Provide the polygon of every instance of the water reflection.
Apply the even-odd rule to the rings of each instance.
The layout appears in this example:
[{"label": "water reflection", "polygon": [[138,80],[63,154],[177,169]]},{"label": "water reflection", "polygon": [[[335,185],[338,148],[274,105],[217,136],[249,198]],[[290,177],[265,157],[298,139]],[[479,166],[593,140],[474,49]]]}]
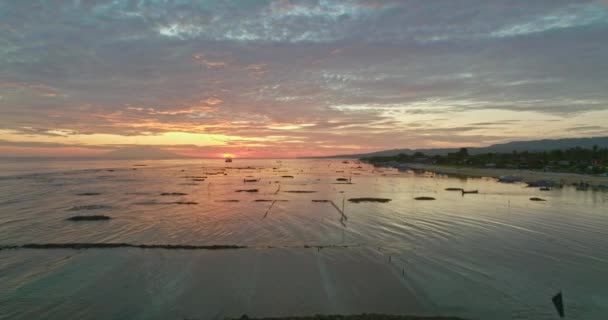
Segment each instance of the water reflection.
[{"label": "water reflection", "polygon": [[[69,281],[85,281],[77,276],[65,283],[39,281],[58,272],[72,274],[85,266],[97,272],[117,275],[121,268],[157,275],[165,285],[182,278],[170,275],[182,262],[194,282],[183,287],[199,294],[226,284],[197,284],[195,280],[212,276],[199,274],[206,263],[219,265],[205,272],[230,278],[222,269],[231,263],[243,264],[233,276],[250,278],[235,286],[241,289],[256,280],[263,287],[288,276],[262,273],[259,264],[279,270],[297,260],[303,264],[290,272],[288,277],[308,277],[310,293],[321,289],[330,296],[304,303],[300,309],[309,313],[339,311],[345,313],[365,312],[438,313],[493,319],[550,319],[554,316],[548,299],[557,289],[567,292],[570,315],[587,320],[608,312],[604,284],[608,279],[608,236],[607,193],[583,192],[570,188],[542,191],[519,184],[500,184],[491,179],[454,178],[443,175],[404,173],[350,162],[319,160],[238,160],[228,165],[222,161],[122,161],[28,164],[24,173],[17,164],[4,163],[0,187],[0,241],[1,245],[20,245],[32,243],[106,243],[196,245],[244,245],[248,249],[237,253],[160,253],[151,249],[120,248],[103,251],[43,253],[28,249],[1,252],[3,278],[21,279],[5,283],[4,305],[18,316],[20,288],[32,286],[44,292],[77,285]],[[217,316],[231,304],[245,310],[242,298],[227,293],[225,299],[212,299],[214,304],[205,306]],[[261,315],[286,314],[298,301],[286,300],[284,310],[263,304],[256,307]],[[98,214],[111,217],[108,221],[66,222],[73,214]],[[277,288],[265,293],[250,287],[261,300],[294,290]],[[383,302],[368,296],[378,290],[398,295]],[[342,307],[329,308],[325,301],[339,301],[331,292],[342,292]],[[350,198],[383,198],[386,202],[352,202]],[[371,302],[364,310],[354,297],[363,295]],[[479,194],[463,194],[445,189],[479,190]],[[136,276],[122,279],[133,285],[144,285]],[[46,269],[32,263],[34,258],[54,266]],[[72,308],[62,305],[56,311],[65,316]],[[415,201],[416,197],[433,197],[435,201]],[[414,302],[403,305],[396,303],[408,297]],[[145,303],[148,296],[136,295],[139,303]],[[530,197],[542,197],[546,202],[532,202]],[[198,310],[192,306],[174,302],[189,310]],[[178,288],[159,289],[164,295]],[[85,296],[91,297],[94,287],[88,287]],[[58,257],[76,255],[65,262]],[[171,254],[171,262],[161,258]],[[114,262],[117,269],[108,270]]]}]

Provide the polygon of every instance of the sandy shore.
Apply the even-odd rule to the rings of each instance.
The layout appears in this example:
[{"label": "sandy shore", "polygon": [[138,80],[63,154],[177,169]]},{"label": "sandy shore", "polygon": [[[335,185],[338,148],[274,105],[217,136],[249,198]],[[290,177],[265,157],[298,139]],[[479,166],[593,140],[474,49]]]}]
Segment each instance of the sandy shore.
[{"label": "sandy shore", "polygon": [[432,171],[436,171],[451,174],[476,177],[493,177],[497,178],[505,175],[522,177],[524,182],[544,180],[552,181],[556,183],[564,182],[566,184],[579,183],[582,181],[594,186],[603,185],[608,185],[608,177],[604,177],[578,174],[572,173],[546,172],[526,170],[508,169],[482,168],[458,167],[434,165],[416,164],[409,164],[410,168],[422,169]]}]

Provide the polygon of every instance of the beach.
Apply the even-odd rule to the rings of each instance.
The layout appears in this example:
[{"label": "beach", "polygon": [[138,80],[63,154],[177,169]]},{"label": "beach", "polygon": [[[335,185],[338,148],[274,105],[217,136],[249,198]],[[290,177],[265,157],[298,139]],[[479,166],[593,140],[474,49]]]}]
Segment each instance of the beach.
[{"label": "beach", "polygon": [[490,177],[497,178],[501,176],[512,176],[521,177],[523,182],[530,182],[544,180],[554,182],[558,184],[562,182],[567,185],[577,184],[581,182],[587,183],[592,186],[599,186],[601,185],[608,186],[608,177],[579,174],[574,173],[552,172],[535,171],[531,170],[509,169],[487,168],[457,167],[452,166],[430,165],[424,164],[412,163],[406,165],[413,169],[421,169],[435,172],[439,172],[454,175],[474,177]]}]

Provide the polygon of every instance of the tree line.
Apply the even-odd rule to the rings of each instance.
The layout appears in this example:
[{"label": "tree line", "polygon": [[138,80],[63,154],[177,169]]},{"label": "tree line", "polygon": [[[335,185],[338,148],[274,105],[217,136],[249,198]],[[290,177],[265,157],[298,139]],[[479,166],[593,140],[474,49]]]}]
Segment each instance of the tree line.
[{"label": "tree line", "polygon": [[467,148],[462,148],[457,152],[449,153],[445,155],[436,155],[432,156],[419,152],[411,154],[400,154],[393,156],[377,156],[360,159],[372,164],[395,162],[400,163],[421,163],[443,165],[500,168],[529,169],[555,171],[592,173],[596,174],[608,171],[608,148],[596,146],[589,148],[576,147],[564,150],[560,149],[548,151],[523,151],[519,152],[470,154]]}]

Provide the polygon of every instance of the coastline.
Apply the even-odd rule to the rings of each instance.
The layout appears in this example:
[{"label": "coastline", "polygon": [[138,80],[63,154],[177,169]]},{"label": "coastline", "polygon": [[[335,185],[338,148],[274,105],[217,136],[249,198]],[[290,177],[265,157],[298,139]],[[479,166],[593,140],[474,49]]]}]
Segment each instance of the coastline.
[{"label": "coastline", "polygon": [[522,182],[529,182],[543,180],[551,181],[557,183],[562,182],[567,185],[577,184],[582,181],[592,186],[608,185],[608,177],[593,176],[574,173],[552,172],[546,172],[529,170],[511,169],[483,168],[461,167],[434,165],[407,163],[407,166],[413,169],[420,169],[448,174],[475,177],[490,177],[497,178],[501,176],[517,176],[523,178]]}]

